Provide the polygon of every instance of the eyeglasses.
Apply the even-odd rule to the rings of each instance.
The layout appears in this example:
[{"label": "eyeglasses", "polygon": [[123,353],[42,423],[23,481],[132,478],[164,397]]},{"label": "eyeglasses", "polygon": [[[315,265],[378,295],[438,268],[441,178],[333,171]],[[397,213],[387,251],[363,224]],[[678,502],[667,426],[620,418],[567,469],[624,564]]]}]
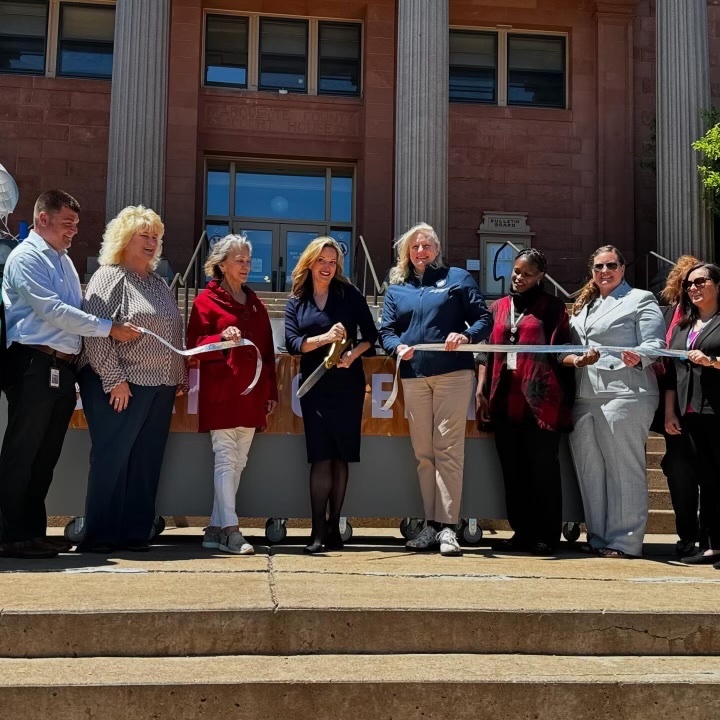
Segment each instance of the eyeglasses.
[{"label": "eyeglasses", "polygon": [[609,271],[613,271],[617,270],[619,266],[619,262],[610,262],[606,263],[598,263],[593,265],[593,272],[602,272],[605,268]]},{"label": "eyeglasses", "polygon": [[711,281],[709,277],[701,277],[694,280],[683,281],[682,288],[686,291],[690,290],[692,287],[696,287],[698,289],[702,289],[707,283]]}]

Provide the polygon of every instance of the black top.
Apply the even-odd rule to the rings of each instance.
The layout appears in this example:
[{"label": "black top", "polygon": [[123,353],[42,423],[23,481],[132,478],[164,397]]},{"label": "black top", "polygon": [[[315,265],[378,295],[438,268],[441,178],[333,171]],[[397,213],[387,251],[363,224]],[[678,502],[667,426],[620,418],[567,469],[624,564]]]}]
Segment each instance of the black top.
[{"label": "black top", "polygon": [[[709,414],[720,414],[720,370],[695,364],[689,361],[674,358],[668,371],[667,389],[677,391],[680,412],[685,415],[689,406],[694,413]],[[716,315],[703,329],[697,339],[693,348],[701,351],[709,356],[720,356],[720,315]],[[674,330],[669,349],[686,350],[690,326],[683,328],[678,326]]]},{"label": "black top", "polygon": [[[374,347],[378,335],[376,327],[364,296],[355,286],[332,280],[325,306],[321,311],[311,296],[304,298],[291,297],[286,305],[285,318],[285,341],[288,352],[294,355],[301,355],[300,368],[302,382],[326,358],[331,346],[326,345],[307,353],[302,353],[302,343],[308,338],[323,334],[338,322],[343,324],[352,347],[363,341],[367,341]],[[362,365],[358,358],[349,369],[330,368],[325,374],[318,384],[327,389],[341,385],[348,372],[364,376]],[[375,352],[372,347],[365,355]]]}]

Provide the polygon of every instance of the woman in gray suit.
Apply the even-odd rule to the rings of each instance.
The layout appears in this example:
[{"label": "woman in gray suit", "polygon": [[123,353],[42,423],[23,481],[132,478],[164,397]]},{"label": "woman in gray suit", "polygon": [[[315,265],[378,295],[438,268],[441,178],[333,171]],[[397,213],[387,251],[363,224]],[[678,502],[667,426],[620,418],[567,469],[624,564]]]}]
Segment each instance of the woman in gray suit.
[{"label": "woman in gray suit", "polygon": [[570,446],[579,481],[588,533],[587,551],[610,557],[641,556],[648,512],[645,446],[659,395],[658,384],[652,367],[654,351],[665,348],[665,324],[656,300],[650,292],[631,288],[624,279],[625,262],[621,253],[613,246],[603,246],[594,252],[590,260],[592,279],[582,290],[573,308],[571,323],[571,337],[574,344],[645,349],[647,354],[628,351],[613,353],[590,351],[581,356],[567,355],[563,364],[575,365],[577,390],[573,416],[575,429],[570,436]]}]

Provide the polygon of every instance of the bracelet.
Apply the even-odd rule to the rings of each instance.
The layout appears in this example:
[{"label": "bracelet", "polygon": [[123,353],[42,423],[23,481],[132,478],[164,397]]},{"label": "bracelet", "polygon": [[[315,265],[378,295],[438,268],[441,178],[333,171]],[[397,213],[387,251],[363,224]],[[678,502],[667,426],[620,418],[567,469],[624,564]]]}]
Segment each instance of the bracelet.
[{"label": "bracelet", "polygon": [[573,364],[575,368],[579,368],[581,367],[578,363],[579,360],[581,360],[581,356],[578,356],[576,355],[573,360]]}]

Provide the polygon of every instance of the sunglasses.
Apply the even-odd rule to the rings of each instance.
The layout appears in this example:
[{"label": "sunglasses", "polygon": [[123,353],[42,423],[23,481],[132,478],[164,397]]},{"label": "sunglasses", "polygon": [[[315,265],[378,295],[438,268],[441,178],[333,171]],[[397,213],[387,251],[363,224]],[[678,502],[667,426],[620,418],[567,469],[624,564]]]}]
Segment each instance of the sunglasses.
[{"label": "sunglasses", "polygon": [[686,291],[690,290],[692,287],[696,287],[697,289],[701,289],[709,282],[711,282],[711,279],[707,277],[701,277],[694,280],[683,281],[682,288]]},{"label": "sunglasses", "polygon": [[598,263],[593,265],[593,271],[597,272],[601,272],[605,268],[610,271],[614,271],[618,269],[620,263],[616,262],[610,262],[606,263]]}]

